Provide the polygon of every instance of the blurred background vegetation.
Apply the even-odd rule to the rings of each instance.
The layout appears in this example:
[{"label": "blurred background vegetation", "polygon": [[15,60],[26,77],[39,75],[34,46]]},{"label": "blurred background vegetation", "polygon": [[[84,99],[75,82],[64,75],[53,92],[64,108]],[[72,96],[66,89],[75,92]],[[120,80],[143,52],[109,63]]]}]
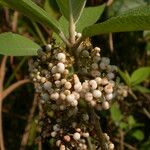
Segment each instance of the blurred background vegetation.
[{"label": "blurred background vegetation", "polygon": [[[111,140],[115,145],[117,150],[150,150],[150,89],[150,81],[148,76],[142,80],[139,84],[142,89],[134,90],[132,86],[128,85],[133,90],[126,99],[114,103],[110,111],[106,111],[98,112],[102,120],[102,129],[111,136]],[[96,36],[91,39],[94,46],[98,46],[101,47],[103,56],[111,57],[111,63],[118,66],[123,73],[120,79],[127,84],[124,76],[128,74],[131,75],[136,70],[142,67],[150,66],[150,31],[145,31],[143,32],[111,33],[106,35]],[[33,108],[34,88],[30,82],[13,91],[12,93],[5,98],[3,105],[3,124],[5,144],[7,150],[18,150],[27,125]],[[35,23],[31,20],[17,12],[0,5],[0,33],[11,31],[27,37],[42,45],[46,42],[49,43],[52,39],[52,32],[44,26]],[[146,4],[150,4],[150,0],[88,0],[86,6],[96,6],[107,2],[108,6],[99,22],[103,21],[110,17],[120,14],[124,11],[132,8]],[[7,61],[4,88],[8,87],[15,82],[28,77],[28,61],[29,57],[8,57]],[[60,15],[58,7],[55,1],[51,0],[33,0],[42,7],[49,13],[51,13],[55,18],[59,19]],[[36,109],[32,121],[29,133],[29,138],[26,149],[38,149],[35,139],[38,133],[35,125],[34,120],[38,115],[38,111]],[[43,145],[43,150],[48,149],[46,144]],[[0,54],[0,61],[2,61],[3,56]]]}]

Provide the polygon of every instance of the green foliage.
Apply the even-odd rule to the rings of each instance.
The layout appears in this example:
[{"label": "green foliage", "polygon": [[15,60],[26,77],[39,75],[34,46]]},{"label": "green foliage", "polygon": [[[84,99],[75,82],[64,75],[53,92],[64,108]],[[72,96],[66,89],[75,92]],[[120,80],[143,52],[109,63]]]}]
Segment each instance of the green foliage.
[{"label": "green foliage", "polygon": [[78,22],[77,21],[76,30],[78,32],[82,32],[85,27],[92,25],[95,23],[96,23],[97,20],[100,19],[100,18],[102,15],[104,11],[106,5],[104,4],[102,5],[97,6],[95,7],[88,7],[84,9],[82,14]]},{"label": "green foliage", "polygon": [[127,71],[126,72],[122,72],[121,70],[118,71],[120,75],[126,84],[133,90],[138,91],[142,93],[150,93],[150,90],[140,85],[140,83],[144,81],[150,77],[150,67],[142,67],[134,71],[131,75],[130,77]]},{"label": "green foliage", "polygon": [[112,120],[116,123],[119,123],[123,117],[119,108],[119,105],[116,103],[114,103],[111,107],[110,111],[111,113]]},{"label": "green foliage", "polygon": [[[76,31],[78,32],[82,32],[84,28],[93,24],[100,18],[105,8],[105,4],[102,5],[94,7],[90,7],[84,8],[83,12],[76,25]],[[68,34],[68,28],[69,24],[67,20],[66,20],[64,16],[62,16],[59,20],[59,22],[63,31],[65,34],[66,35],[68,36],[69,32]],[[57,42],[60,43],[61,43],[61,39],[55,34],[53,35]]]},{"label": "green foliage", "polygon": [[142,82],[149,77],[150,77],[150,67],[142,67],[138,69],[133,72],[131,76],[131,85],[136,85]]},{"label": "green foliage", "polygon": [[135,130],[131,135],[138,140],[141,141],[144,139],[144,135],[142,131],[140,130]]},{"label": "green foliage", "polygon": [[65,18],[69,21],[71,16],[73,17],[73,21],[76,22],[77,22],[80,17],[86,2],[86,0],[56,0],[60,9],[61,12]]},{"label": "green foliage", "polygon": [[[49,15],[48,15],[46,11],[45,11],[33,2],[30,0],[5,0],[5,3],[9,5],[12,8],[21,12],[25,15],[32,19],[34,19],[34,20],[47,26],[52,28],[54,31],[55,32],[58,34],[62,31],[61,30],[58,23],[54,18]],[[4,2],[4,0],[0,0],[0,2]]]},{"label": "green foliage", "polygon": [[86,37],[92,36],[96,35],[101,34],[112,32],[117,32],[132,31],[149,30],[150,28],[150,6],[144,6],[140,7],[127,11],[122,14],[115,17],[113,17],[109,19],[104,22],[100,23],[87,27],[83,30],[83,36]]},{"label": "green foliage", "polygon": [[58,6],[55,0],[51,1],[53,0],[45,0],[44,7],[45,11],[52,17],[56,19],[58,19],[58,18],[60,15]]},{"label": "green foliage", "polygon": [[37,55],[37,49],[38,49],[41,47],[35,43],[27,38],[17,34],[14,34],[10,32],[7,32],[5,33],[0,34],[0,46],[1,44],[0,50],[0,54],[6,55],[17,56],[24,56],[33,55]]},{"label": "green foliage", "polygon": [[134,9],[132,8],[138,7],[142,5],[144,5],[147,3],[143,0],[133,0],[135,1],[131,0],[115,0],[109,8],[108,10],[108,14],[110,17],[118,15],[124,12],[125,11],[129,10],[130,9]]},{"label": "green foliage", "polygon": [[34,119],[33,118],[31,125],[30,131],[29,132],[28,145],[30,145],[31,146],[35,141],[36,136],[37,132],[37,124],[36,124]]},{"label": "green foliage", "polygon": [[130,76],[129,76],[127,71],[123,72],[122,71],[118,69],[118,71],[120,75],[124,81],[129,87],[130,85]]},{"label": "green foliage", "polygon": [[133,90],[138,91],[142,93],[150,93],[150,89],[144,87],[139,85],[137,85],[133,87]]}]

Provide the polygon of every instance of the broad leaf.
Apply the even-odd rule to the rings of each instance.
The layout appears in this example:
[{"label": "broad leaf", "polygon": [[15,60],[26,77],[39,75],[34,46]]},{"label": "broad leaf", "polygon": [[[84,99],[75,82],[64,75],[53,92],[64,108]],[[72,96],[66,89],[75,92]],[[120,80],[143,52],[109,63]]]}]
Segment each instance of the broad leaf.
[{"label": "broad leaf", "polygon": [[112,120],[116,123],[120,122],[123,117],[119,108],[119,107],[118,103],[114,103],[111,107],[110,111],[111,113]]},{"label": "broad leaf", "polygon": [[41,47],[29,39],[20,35],[11,33],[12,32],[7,32],[5,33],[0,34],[0,54],[6,55],[17,56],[24,56],[33,55],[37,55],[37,49],[38,49]]},{"label": "broad leaf", "polygon": [[136,125],[136,121],[133,116],[130,116],[127,118],[128,124],[131,128],[135,126]]},{"label": "broad leaf", "polygon": [[56,0],[59,6],[60,10],[65,18],[69,21],[70,19],[70,15],[72,15],[74,23],[75,22],[77,22],[80,17],[81,14],[85,5],[86,1],[87,0]]},{"label": "broad leaf", "polygon": [[131,84],[134,85],[141,83],[143,81],[149,77],[150,77],[150,67],[142,67],[138,69],[133,72],[131,76]]},{"label": "broad leaf", "polygon": [[86,37],[102,34],[106,33],[115,32],[135,31],[148,30],[150,30],[150,6],[148,5],[149,6],[144,6],[140,7],[127,11],[120,15],[115,17],[113,17],[101,23],[96,24],[85,28],[83,31],[83,36]]},{"label": "broad leaf", "polygon": [[96,23],[97,20],[100,19],[101,16],[104,11],[105,7],[105,4],[102,5],[94,7],[88,7],[84,9],[82,14],[78,22],[77,23],[76,31],[78,32],[82,32],[85,27],[92,25],[95,23]]},{"label": "broad leaf", "polygon": [[147,3],[143,0],[115,0],[112,4],[108,9],[108,14],[110,17],[114,16],[119,15],[125,11],[127,11],[127,10],[135,8],[146,4]]},{"label": "broad leaf", "polygon": [[150,89],[144,87],[144,86],[136,85],[138,86],[134,86],[133,89],[133,90],[138,91],[142,93],[150,93]]},{"label": "broad leaf", "polygon": [[144,138],[144,134],[141,130],[137,130],[133,132],[132,135],[133,137],[140,141],[142,141]]},{"label": "broad leaf", "polygon": [[[82,32],[84,28],[93,24],[100,18],[104,10],[105,6],[105,4],[102,5],[94,7],[90,7],[84,8],[83,12],[76,25],[76,31],[78,32]],[[62,16],[59,20],[59,22],[63,31],[65,34],[66,35],[70,34],[68,32],[68,22],[65,18],[65,17]],[[52,36],[54,36],[57,42],[57,43],[61,43],[62,42],[60,38],[55,34]]]},{"label": "broad leaf", "polygon": [[60,15],[58,6],[55,0],[45,0],[44,7],[45,11],[51,16],[56,19],[58,19]]},{"label": "broad leaf", "polygon": [[59,23],[49,15],[40,7],[30,0],[0,0],[0,2],[4,2],[6,3],[14,9],[19,11],[22,12],[22,13],[30,18],[34,19],[34,20],[47,26],[52,28],[54,32],[56,32],[58,35],[61,31],[59,27]]}]

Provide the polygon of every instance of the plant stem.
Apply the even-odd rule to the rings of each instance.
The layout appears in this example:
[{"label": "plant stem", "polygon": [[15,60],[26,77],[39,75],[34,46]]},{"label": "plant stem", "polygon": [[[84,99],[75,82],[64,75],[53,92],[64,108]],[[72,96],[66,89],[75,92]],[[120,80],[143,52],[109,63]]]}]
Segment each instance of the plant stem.
[{"label": "plant stem", "polygon": [[67,47],[71,47],[71,44],[65,36],[63,32],[60,32],[59,35],[62,40],[66,45]]},{"label": "plant stem", "polygon": [[45,46],[47,43],[45,39],[38,26],[38,24],[32,21],[32,23],[40,39]]},{"label": "plant stem", "polygon": [[14,77],[17,72],[21,67],[24,63],[28,57],[24,57],[20,62],[16,68],[11,75],[5,85],[5,88],[9,86],[11,82],[14,78]]},{"label": "plant stem", "polygon": [[31,81],[28,79],[25,79],[18,81],[15,83],[11,85],[1,93],[2,99],[2,100],[7,96],[13,91],[20,86],[26,83],[29,83]]},{"label": "plant stem", "polygon": [[30,108],[30,112],[28,118],[27,124],[22,138],[20,150],[25,150],[25,147],[27,144],[28,143],[29,131],[31,127],[31,124],[34,114],[36,108],[38,103],[38,94],[36,94],[35,93],[34,98],[31,109]]},{"label": "plant stem", "polygon": [[97,136],[99,139],[100,145],[102,149],[103,150],[108,150],[106,143],[106,140],[103,134],[99,120],[99,118],[95,112],[95,111],[91,106],[90,108],[91,114],[93,119],[95,128],[97,135]]},{"label": "plant stem", "polygon": [[2,99],[3,86],[5,75],[5,70],[6,66],[7,56],[4,56],[2,60],[2,62],[0,68],[0,148],[1,150],[5,150],[5,147],[3,133],[3,122],[2,115],[2,111],[3,97]]},{"label": "plant stem", "polygon": [[69,1],[69,7],[70,11],[69,16],[70,14],[69,19],[69,35],[70,35],[69,39],[72,45],[73,44],[75,43],[75,25],[73,16],[72,9],[71,1]]}]

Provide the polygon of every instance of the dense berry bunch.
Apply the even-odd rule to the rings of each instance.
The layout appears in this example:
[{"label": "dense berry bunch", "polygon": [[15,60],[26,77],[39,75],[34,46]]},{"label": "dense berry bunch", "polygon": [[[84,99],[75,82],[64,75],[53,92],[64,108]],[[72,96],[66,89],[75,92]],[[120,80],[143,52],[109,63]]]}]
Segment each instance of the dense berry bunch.
[{"label": "dense berry bunch", "polygon": [[[110,61],[109,58],[100,56],[100,48],[98,47],[93,48],[89,42],[83,42],[79,47],[74,55],[72,57],[72,53],[54,45],[48,45],[43,48],[38,50],[38,57],[31,60],[29,67],[30,72],[30,76],[35,85],[36,92],[39,93],[40,100],[43,105],[43,109],[44,113],[39,122],[41,129],[41,133],[40,137],[43,139],[48,139],[46,138],[54,139],[53,143],[53,147],[59,147],[60,150],[71,150],[75,149],[80,150],[88,150],[89,144],[94,145],[97,149],[100,148],[99,139],[97,135],[95,127],[92,121],[92,116],[90,112],[90,108],[95,108],[99,110],[104,109],[109,109],[111,101],[115,94],[114,89],[116,89],[115,81],[112,80],[116,78],[115,77],[114,73],[116,70],[116,66],[110,65]],[[109,136],[106,134],[104,134],[105,144],[108,150],[114,150],[114,146],[109,140]]]}]

